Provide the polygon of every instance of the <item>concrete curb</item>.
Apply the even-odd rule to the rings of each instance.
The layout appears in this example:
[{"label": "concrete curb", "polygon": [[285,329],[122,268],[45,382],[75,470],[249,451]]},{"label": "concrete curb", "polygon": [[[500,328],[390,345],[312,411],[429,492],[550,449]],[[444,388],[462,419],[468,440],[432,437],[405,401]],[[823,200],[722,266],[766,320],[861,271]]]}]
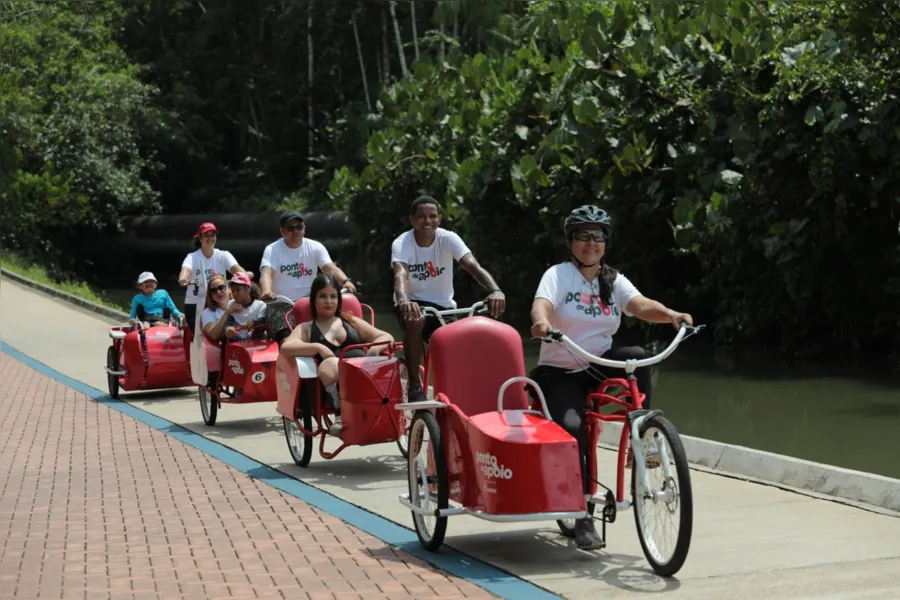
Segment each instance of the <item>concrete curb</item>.
[{"label": "concrete curb", "polygon": [[[806,491],[832,498],[900,513],[900,480],[804,460],[745,447],[682,435],[682,441],[690,463],[727,476],[736,476],[801,492]],[[88,311],[116,322],[127,321],[127,313],[99,305],[34,281],[4,269],[2,276],[48,295],[63,299]],[[605,424],[600,440],[601,444],[615,448],[618,444],[622,425],[617,423]]]},{"label": "concrete curb", "polygon": [[[726,475],[740,476],[795,490],[812,492],[826,496],[872,506],[900,513],[900,480],[877,475],[809,461],[740,446],[727,444],[681,434],[682,440],[689,462]],[[612,447],[618,446],[622,428],[620,423],[605,424],[599,443]]]},{"label": "concrete curb", "polygon": [[0,271],[0,277],[11,280],[18,283],[32,288],[44,294],[62,299],[87,311],[118,323],[122,323],[128,320],[128,313],[94,303],[79,297],[46,285],[37,282],[14,272],[5,269]]}]

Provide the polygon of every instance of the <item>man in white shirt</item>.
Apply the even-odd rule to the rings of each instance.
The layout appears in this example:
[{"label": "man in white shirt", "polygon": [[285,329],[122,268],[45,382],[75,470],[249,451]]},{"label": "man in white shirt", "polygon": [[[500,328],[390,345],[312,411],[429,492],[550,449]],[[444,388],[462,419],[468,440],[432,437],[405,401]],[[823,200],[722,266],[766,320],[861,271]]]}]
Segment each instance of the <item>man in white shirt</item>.
[{"label": "man in white shirt", "polygon": [[409,376],[408,397],[410,401],[424,401],[426,397],[417,376],[423,353],[423,344],[440,324],[433,316],[424,319],[420,307],[429,306],[440,310],[455,309],[453,281],[453,260],[457,261],[482,287],[489,291],[487,299],[491,316],[496,317],[505,310],[505,297],[491,275],[479,264],[470,250],[458,235],[440,227],[442,219],[439,202],[428,196],[422,196],[412,203],[409,218],[412,229],[398,236],[392,244],[392,266],[394,274],[394,290],[395,310],[400,326],[404,328],[403,348]]},{"label": "man in white shirt", "polygon": [[344,289],[355,292],[356,288],[353,282],[333,263],[325,246],[319,242],[305,237],[305,225],[303,215],[295,210],[287,210],[280,216],[280,231],[283,238],[265,247],[260,268],[260,278],[261,300],[269,300],[278,295],[285,296],[295,302],[302,297],[308,296],[312,282],[319,269],[337,279]]}]

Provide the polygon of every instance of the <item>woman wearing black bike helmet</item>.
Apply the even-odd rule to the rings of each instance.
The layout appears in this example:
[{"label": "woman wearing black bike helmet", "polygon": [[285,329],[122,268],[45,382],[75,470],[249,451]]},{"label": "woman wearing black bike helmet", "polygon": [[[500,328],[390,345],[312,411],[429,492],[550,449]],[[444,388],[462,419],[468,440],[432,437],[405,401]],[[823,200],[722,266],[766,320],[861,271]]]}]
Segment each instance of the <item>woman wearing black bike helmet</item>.
[{"label": "woman wearing black bike helmet", "polygon": [[[674,311],[655,301],[642,296],[633,284],[604,261],[606,246],[612,232],[612,221],[607,212],[593,205],[584,205],[573,210],[565,220],[564,229],[570,259],[551,267],[544,273],[536,293],[531,313],[532,324],[531,333],[536,337],[545,337],[551,328],[557,329],[592,354],[614,360],[638,359],[646,357],[645,349],[638,347],[612,348],[612,337],[620,327],[622,312],[653,323],[670,323],[678,329],[682,321],[692,324],[691,315]],[[587,448],[583,421],[586,396],[606,377],[624,377],[624,371],[602,367],[589,368],[559,344],[542,344],[538,366],[530,373],[545,395],[552,418],[578,441],[582,459],[582,474],[586,494],[588,486],[585,458]],[[583,549],[599,549],[604,545],[590,517],[576,520],[575,535],[576,545]],[[643,407],[649,407],[651,395],[651,381],[648,367],[635,370],[640,390],[647,395]]]}]

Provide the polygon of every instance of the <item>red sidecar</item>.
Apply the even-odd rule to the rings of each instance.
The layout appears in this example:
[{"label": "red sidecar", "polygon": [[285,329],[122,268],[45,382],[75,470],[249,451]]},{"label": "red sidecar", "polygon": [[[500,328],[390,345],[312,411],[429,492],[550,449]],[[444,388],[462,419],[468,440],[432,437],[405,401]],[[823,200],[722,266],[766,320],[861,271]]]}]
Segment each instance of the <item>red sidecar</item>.
[{"label": "red sidecar", "polygon": [[183,328],[171,325],[151,328],[143,331],[127,325],[113,327],[108,331],[112,342],[107,352],[106,367],[109,394],[113,399],[118,399],[120,390],[127,392],[145,390],[169,389],[194,386],[186,356],[183,340]]},{"label": "red sidecar", "polygon": [[400,503],[411,509],[417,535],[425,549],[436,550],[443,541],[448,515],[466,514],[497,522],[573,519],[586,515],[577,441],[551,419],[539,389],[541,411],[531,410],[525,383],[537,386],[526,377],[521,338],[511,326],[477,315],[440,327],[431,338],[428,369],[433,379],[434,401],[398,405],[398,410],[415,410],[409,434],[409,493],[401,496]]},{"label": "red sidecar", "polygon": [[[203,341],[206,354],[206,362],[209,373],[207,384],[198,388],[202,415],[205,423],[209,426],[215,425],[219,409],[223,403],[242,404],[261,402],[273,402],[277,400],[275,376],[275,363],[279,355],[277,342],[273,341],[252,339],[236,341],[224,340],[220,343],[212,342],[203,334]],[[239,330],[262,329],[261,325],[235,328]]]},{"label": "red sidecar", "polygon": [[[294,461],[300,466],[307,466],[310,462],[313,446],[313,438],[320,436],[319,453],[325,459],[335,458],[346,446],[359,446],[390,442],[400,442],[404,431],[403,415],[393,408],[401,402],[402,395],[399,360],[393,356],[398,345],[387,343],[381,355],[356,358],[343,358],[343,353],[354,348],[369,349],[373,344],[359,344],[343,349],[338,369],[342,421],[341,444],[335,451],[327,452],[324,448],[334,410],[325,399],[324,389],[318,379],[316,361],[311,357],[291,358],[279,355],[276,366],[278,382],[278,399],[277,412],[282,415],[287,445]],[[362,320],[364,307],[370,310],[370,323],[374,324],[374,312],[351,294],[345,294],[342,299],[342,310]],[[295,303],[289,324],[308,322],[312,318],[308,298],[301,298]]]}]

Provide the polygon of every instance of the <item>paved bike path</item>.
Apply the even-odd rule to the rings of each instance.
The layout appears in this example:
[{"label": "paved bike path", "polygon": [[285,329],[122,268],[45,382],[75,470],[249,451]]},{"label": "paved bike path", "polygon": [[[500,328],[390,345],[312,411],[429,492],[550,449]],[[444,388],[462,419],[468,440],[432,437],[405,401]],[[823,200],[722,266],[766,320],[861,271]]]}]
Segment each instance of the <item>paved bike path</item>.
[{"label": "paved bike path", "polygon": [[[608,531],[608,547],[605,552],[587,553],[575,550],[570,541],[558,535],[554,523],[496,525],[469,517],[451,517],[445,544],[567,598],[620,598],[664,591],[675,598],[800,598],[815,597],[900,598],[900,518],[699,471],[692,471],[695,499],[694,538],[686,565],[674,580],[664,580],[652,574],[639,547],[632,514],[624,512]],[[410,515],[396,500],[405,489],[405,466],[394,444],[349,449],[330,462],[315,455],[308,469],[300,469],[291,463],[274,403],[243,406],[223,405],[216,428],[207,428],[202,421],[195,391],[183,390],[122,396],[129,403],[233,449],[403,527],[411,527]],[[103,363],[108,342],[109,322],[5,280],[0,295],[0,337],[19,351],[89,385],[106,390]],[[600,465],[605,480],[613,484],[612,455]]]},{"label": "paved bike path", "polygon": [[0,420],[0,520],[0,598],[179,598],[200,600],[270,598],[492,598],[491,594],[464,580],[431,567],[427,563],[214,458],[209,455],[39,372],[13,353],[0,353]]}]

